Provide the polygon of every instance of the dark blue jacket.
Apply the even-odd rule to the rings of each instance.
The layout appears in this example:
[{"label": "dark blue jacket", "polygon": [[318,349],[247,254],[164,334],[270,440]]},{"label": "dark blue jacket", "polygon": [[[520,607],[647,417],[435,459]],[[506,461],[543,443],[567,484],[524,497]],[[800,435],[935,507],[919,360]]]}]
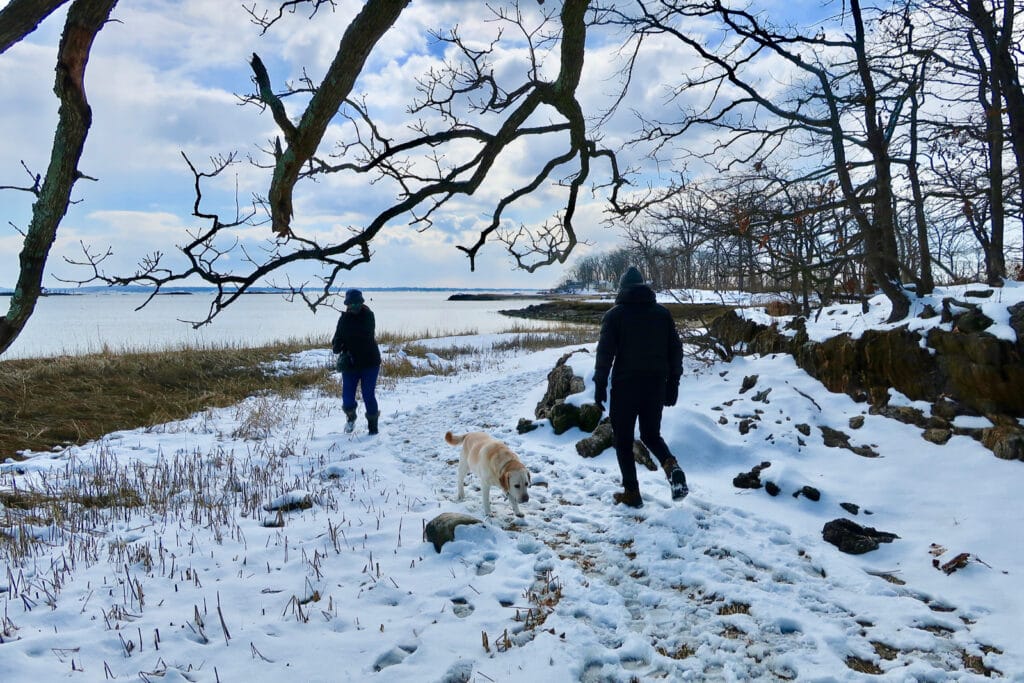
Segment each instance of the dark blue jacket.
[{"label": "dark blue jacket", "polygon": [[379,366],[381,362],[381,355],[375,339],[375,316],[368,306],[362,305],[357,312],[351,312],[347,310],[340,316],[332,342],[332,349],[334,353],[339,354],[346,352],[351,355],[351,364],[343,363],[341,369],[347,372],[360,370]]}]

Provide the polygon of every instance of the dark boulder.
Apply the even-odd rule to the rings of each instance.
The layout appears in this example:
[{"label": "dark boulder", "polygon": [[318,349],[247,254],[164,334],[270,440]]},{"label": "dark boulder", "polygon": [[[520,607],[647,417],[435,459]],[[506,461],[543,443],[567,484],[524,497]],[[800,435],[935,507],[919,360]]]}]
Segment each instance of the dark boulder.
[{"label": "dark boulder", "polygon": [[888,543],[900,537],[895,534],[878,530],[871,527],[864,527],[850,520],[843,518],[839,518],[826,523],[823,528],[822,535],[825,541],[837,547],[840,551],[850,554],[861,554],[872,551],[878,548],[880,543]]},{"label": "dark boulder", "polygon": [[585,403],[579,407],[579,428],[583,431],[592,433],[601,421],[604,412],[601,407],[594,403]]},{"label": "dark boulder", "polygon": [[990,428],[984,429],[982,433],[982,443],[994,453],[998,458],[1008,460],[1024,460],[1024,429],[1014,424],[998,424]]},{"label": "dark boulder", "polygon": [[938,445],[943,445],[948,442],[952,435],[952,431],[947,429],[933,428],[929,428],[924,431],[922,435],[925,440]]},{"label": "dark boulder", "polygon": [[798,497],[801,495],[814,502],[820,501],[821,494],[819,490],[814,487],[806,485],[792,494],[794,498]]},{"label": "dark boulder", "polygon": [[634,440],[633,447],[633,453],[635,462],[642,465],[651,471],[656,471],[658,467],[646,446],[640,440]]},{"label": "dark boulder", "polygon": [[936,329],[928,334],[928,343],[936,352],[935,363],[943,378],[942,394],[950,396],[980,414],[1006,414],[1019,417],[1024,415],[1024,392],[1020,388],[1024,383],[1024,364],[1020,350],[1010,343],[987,334],[965,334]]},{"label": "dark boulder", "polygon": [[1024,354],[1024,302],[1013,305],[1007,309],[1010,315],[1009,325],[1015,332],[1017,341],[1016,345],[1018,353]]},{"label": "dark boulder", "polygon": [[521,418],[518,422],[516,428],[518,434],[525,434],[538,429],[538,425],[534,421],[527,418]]},{"label": "dark boulder", "polygon": [[758,475],[752,472],[745,472],[737,475],[733,478],[733,485],[738,488],[751,489],[761,488],[762,484]]},{"label": "dark boulder", "polygon": [[760,476],[761,471],[771,466],[770,461],[764,461],[754,467],[748,472],[741,473],[735,476],[733,480],[733,485],[738,488],[757,489],[762,487]]},{"label": "dark boulder", "polygon": [[849,436],[843,432],[826,426],[818,426],[822,433],[824,445],[828,447],[850,448]]},{"label": "dark boulder", "polygon": [[[591,435],[577,442],[575,446],[578,454],[582,457],[587,458],[595,457],[614,445],[614,437],[611,425],[607,420],[598,425]],[[657,470],[658,466],[654,461],[648,449],[638,440],[634,440],[633,449],[634,461],[652,471]]]}]

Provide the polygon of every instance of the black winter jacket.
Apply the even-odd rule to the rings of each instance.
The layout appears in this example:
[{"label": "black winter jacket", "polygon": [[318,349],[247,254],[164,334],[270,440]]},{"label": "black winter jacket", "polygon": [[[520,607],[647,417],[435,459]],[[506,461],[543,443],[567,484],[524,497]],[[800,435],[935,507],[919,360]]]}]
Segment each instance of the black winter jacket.
[{"label": "black winter jacket", "polygon": [[357,312],[344,311],[340,316],[332,342],[332,351],[337,354],[347,352],[351,355],[352,363],[350,367],[343,367],[343,371],[355,371],[375,367],[381,365],[381,355],[375,339],[375,316],[369,307],[362,305]]},{"label": "black winter jacket", "polygon": [[614,382],[635,378],[663,377],[667,382],[678,384],[682,371],[682,346],[671,314],[665,307],[657,304],[653,290],[646,285],[634,285],[620,290],[613,308],[604,315],[597,349],[594,381],[597,386],[607,386],[609,371]]}]

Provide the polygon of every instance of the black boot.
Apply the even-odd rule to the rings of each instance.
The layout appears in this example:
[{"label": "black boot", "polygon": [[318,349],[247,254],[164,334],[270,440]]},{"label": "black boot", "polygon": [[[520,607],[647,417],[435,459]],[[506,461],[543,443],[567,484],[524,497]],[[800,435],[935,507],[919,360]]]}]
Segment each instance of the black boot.
[{"label": "black boot", "polygon": [[351,433],[354,429],[357,416],[355,408],[350,410],[344,410],[345,416],[346,414],[347,421],[344,427],[344,431],[347,433]]},{"label": "black boot", "polygon": [[663,463],[663,467],[665,471],[671,487],[671,493],[673,500],[681,500],[685,498],[689,492],[684,473],[678,465],[677,460],[673,457],[669,457]]},{"label": "black boot", "polygon": [[378,435],[378,423],[379,413],[371,414],[366,415],[367,420],[368,424],[368,431],[370,435]]},{"label": "black boot", "polygon": [[617,492],[613,494],[613,499],[616,504],[622,504],[628,506],[628,507],[639,508],[643,506],[643,501],[638,488],[634,488],[630,489],[626,489],[622,492]]}]

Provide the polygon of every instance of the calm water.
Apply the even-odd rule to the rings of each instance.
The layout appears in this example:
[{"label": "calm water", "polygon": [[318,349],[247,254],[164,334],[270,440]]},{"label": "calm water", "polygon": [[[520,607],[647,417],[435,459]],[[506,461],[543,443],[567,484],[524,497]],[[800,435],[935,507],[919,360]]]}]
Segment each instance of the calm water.
[{"label": "calm water", "polygon": [[[337,311],[322,308],[315,314],[300,302],[288,302],[277,294],[245,295],[217,316],[212,323],[197,330],[180,320],[198,320],[205,317],[211,298],[202,294],[157,297],[141,310],[134,310],[146,299],[144,294],[113,293],[42,297],[21,335],[1,358],[6,359],[89,353],[108,348],[115,351],[138,350],[163,350],[191,346],[251,345],[295,338],[322,339],[327,346],[338,318]],[[501,309],[521,308],[537,300],[515,299],[500,301],[446,301],[453,291],[440,292],[365,292],[367,303],[374,311],[378,330],[405,333],[491,333],[517,326],[544,328],[548,323],[511,318],[497,313]],[[0,313],[6,312],[9,298],[0,295]]]}]

